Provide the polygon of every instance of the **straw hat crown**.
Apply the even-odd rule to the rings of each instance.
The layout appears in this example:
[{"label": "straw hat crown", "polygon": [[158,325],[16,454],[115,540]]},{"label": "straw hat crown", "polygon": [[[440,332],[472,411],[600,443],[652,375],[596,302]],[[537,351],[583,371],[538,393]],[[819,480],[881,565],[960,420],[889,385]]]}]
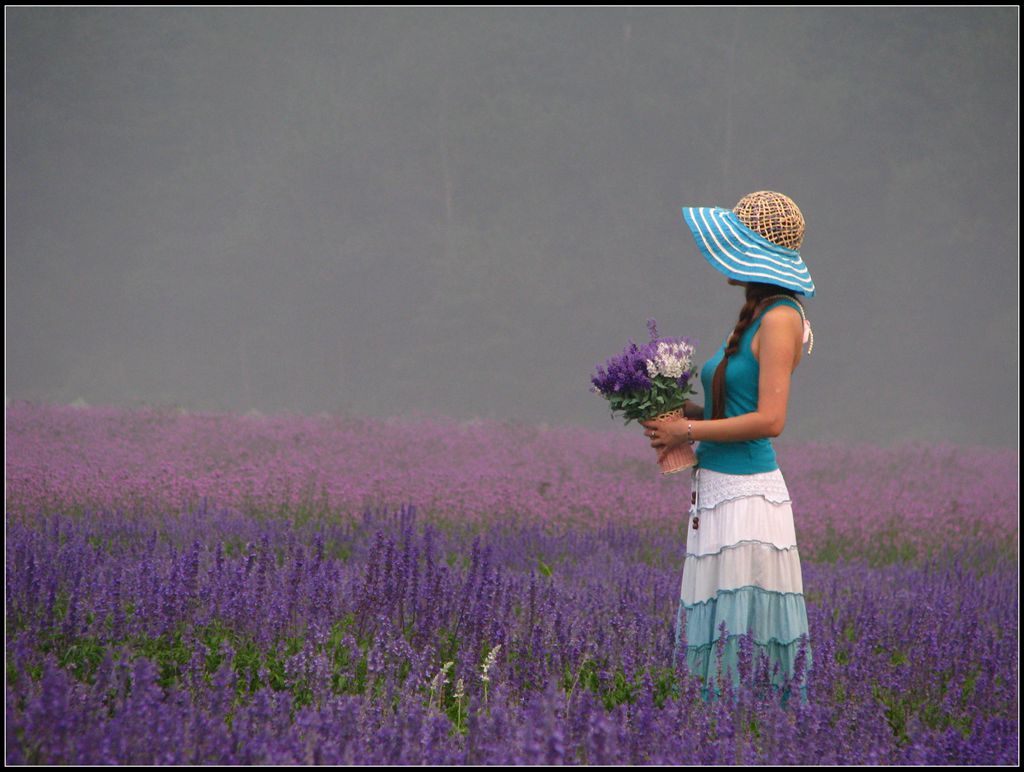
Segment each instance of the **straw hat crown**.
[{"label": "straw hat crown", "polygon": [[732,211],[746,227],[754,231],[773,243],[792,250],[798,250],[802,242],[805,225],[803,215],[793,200],[783,194],[772,191],[759,191],[743,196]]}]

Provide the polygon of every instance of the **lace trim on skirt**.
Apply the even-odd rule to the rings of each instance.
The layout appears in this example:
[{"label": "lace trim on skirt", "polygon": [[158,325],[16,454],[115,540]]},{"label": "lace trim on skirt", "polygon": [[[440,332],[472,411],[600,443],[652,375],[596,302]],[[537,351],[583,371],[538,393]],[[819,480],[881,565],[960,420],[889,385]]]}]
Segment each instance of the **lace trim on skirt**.
[{"label": "lace trim on skirt", "polygon": [[697,502],[690,510],[697,511],[714,508],[724,501],[750,496],[761,496],[774,503],[784,503],[791,502],[789,491],[780,469],[760,473],[741,475],[723,473],[698,467],[694,467],[691,477],[693,488],[697,493]]}]

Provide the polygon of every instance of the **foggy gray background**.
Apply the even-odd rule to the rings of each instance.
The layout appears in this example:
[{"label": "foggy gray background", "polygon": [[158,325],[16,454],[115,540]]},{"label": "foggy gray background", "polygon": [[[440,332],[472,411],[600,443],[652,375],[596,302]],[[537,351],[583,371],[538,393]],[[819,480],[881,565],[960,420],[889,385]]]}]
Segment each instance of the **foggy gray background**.
[{"label": "foggy gray background", "polygon": [[714,352],[735,322],[744,295],[702,259],[680,213],[681,205],[731,206],[746,193],[770,188],[793,197],[808,222],[801,251],[819,291],[806,305],[816,346],[795,371],[784,439],[889,443],[912,439],[1015,446],[1018,420],[1018,8],[133,8],[6,7],[6,396],[40,401],[176,405],[195,410],[330,412],[378,416],[429,413],[615,428],[604,399],[588,391],[594,367],[628,343],[648,339],[645,320],[654,316],[661,334],[697,337],[701,363]]}]

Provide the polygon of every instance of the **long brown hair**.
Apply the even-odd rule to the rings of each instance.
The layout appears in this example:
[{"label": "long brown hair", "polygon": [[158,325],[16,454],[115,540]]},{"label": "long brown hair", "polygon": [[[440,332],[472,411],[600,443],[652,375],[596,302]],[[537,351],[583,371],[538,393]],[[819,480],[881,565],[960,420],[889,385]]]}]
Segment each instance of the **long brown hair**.
[{"label": "long brown hair", "polygon": [[715,371],[712,383],[713,419],[724,418],[726,402],[725,370],[728,358],[738,351],[741,338],[755,320],[764,300],[773,295],[786,294],[797,300],[795,291],[776,285],[752,282],[746,284],[746,301],[742,308],[736,325],[728,340],[723,356]]}]

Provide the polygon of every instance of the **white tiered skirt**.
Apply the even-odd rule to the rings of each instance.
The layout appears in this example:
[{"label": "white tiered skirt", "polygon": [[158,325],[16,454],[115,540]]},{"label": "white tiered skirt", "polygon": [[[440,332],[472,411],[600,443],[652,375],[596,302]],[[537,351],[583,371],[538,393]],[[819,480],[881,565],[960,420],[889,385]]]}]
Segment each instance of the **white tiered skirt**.
[{"label": "white tiered skirt", "polygon": [[[773,686],[780,689],[795,673],[800,647],[805,646],[801,677],[796,682],[803,703],[807,702],[807,686],[812,660],[799,554],[789,492],[780,470],[746,475],[733,475],[696,467],[692,472],[692,489],[697,494],[688,516],[686,550],[675,632],[674,658],[682,646],[682,624],[685,616],[686,661],[689,671],[703,680],[702,694],[705,700],[721,695],[723,685],[718,681],[719,658],[716,644],[724,621],[727,635],[720,671],[731,675],[734,686],[739,686],[738,660],[740,635],[750,630],[754,642],[752,667],[756,667],[760,655],[768,657],[768,672]],[[783,705],[788,701],[790,689],[784,688]],[[700,520],[697,528],[692,527],[695,514]]]}]

